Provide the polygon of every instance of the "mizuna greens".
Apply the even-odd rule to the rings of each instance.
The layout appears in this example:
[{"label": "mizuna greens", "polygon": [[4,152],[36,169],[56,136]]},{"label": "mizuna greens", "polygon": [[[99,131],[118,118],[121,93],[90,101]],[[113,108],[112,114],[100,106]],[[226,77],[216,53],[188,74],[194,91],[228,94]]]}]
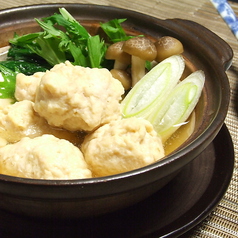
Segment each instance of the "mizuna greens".
[{"label": "mizuna greens", "polygon": [[145,118],[151,122],[157,132],[161,136],[163,143],[183,124],[184,124],[194,109],[201,95],[205,80],[205,76],[202,70],[196,71],[180,82],[179,80],[184,70],[184,62],[182,56],[175,55],[166,59],[157,65],[138,82],[129,92],[122,102],[122,113],[124,118],[135,116]]},{"label": "mizuna greens", "polygon": [[[43,31],[35,33],[32,33],[21,36],[15,35],[14,38],[9,41],[13,47],[24,49],[29,53],[33,53],[43,58],[51,66],[68,60],[75,65],[80,65],[86,67],[96,68],[107,67],[107,63],[104,57],[107,47],[107,45],[104,40],[98,35],[92,36],[64,7],[59,9],[60,14],[56,14],[42,19],[43,20],[35,19]],[[111,21],[101,24],[102,29],[105,29],[107,35],[108,34],[111,41],[118,40],[124,40],[126,35],[123,29],[119,24],[125,20],[115,19]]]},{"label": "mizuna greens", "polygon": [[122,27],[122,25],[121,24],[127,20],[125,19],[114,19],[105,23],[101,23],[100,25],[103,30],[107,35],[111,42],[116,43],[116,42],[125,41],[133,37],[134,36],[128,36]]}]

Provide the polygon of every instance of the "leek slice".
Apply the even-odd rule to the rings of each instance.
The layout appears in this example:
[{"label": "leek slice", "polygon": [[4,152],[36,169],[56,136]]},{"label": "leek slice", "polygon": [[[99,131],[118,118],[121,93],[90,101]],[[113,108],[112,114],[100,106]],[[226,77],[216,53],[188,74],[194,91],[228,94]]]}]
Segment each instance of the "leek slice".
[{"label": "leek slice", "polygon": [[146,118],[151,111],[154,112],[154,107],[158,108],[159,105],[162,105],[165,100],[172,90],[177,84],[183,72],[185,67],[185,63],[183,57],[180,55],[174,55],[166,59],[161,62],[153,68],[138,82],[135,85],[126,96],[123,100],[121,104],[122,108],[122,116],[125,118],[134,116]]},{"label": "leek slice", "polygon": [[177,85],[173,90],[171,94],[167,97],[165,102],[155,111],[149,116],[148,120],[153,124],[154,128],[161,137],[163,142],[164,142],[182,125],[183,125],[194,109],[201,95],[205,80],[205,76],[203,71],[199,70],[191,74]]}]

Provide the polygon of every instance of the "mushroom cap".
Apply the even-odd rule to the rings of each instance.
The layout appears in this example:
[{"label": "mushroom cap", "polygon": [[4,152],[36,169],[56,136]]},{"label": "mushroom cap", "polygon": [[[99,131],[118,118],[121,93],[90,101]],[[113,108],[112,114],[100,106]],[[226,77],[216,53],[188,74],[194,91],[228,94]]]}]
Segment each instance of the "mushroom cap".
[{"label": "mushroom cap", "polygon": [[154,44],[149,38],[143,37],[134,37],[124,42],[122,49],[127,53],[131,55],[136,56],[144,60],[152,61],[156,58],[157,54],[157,52],[156,48]]},{"label": "mushroom cap", "polygon": [[127,53],[122,50],[122,47],[124,43],[124,41],[119,41],[121,42],[117,42],[109,46],[106,52],[105,57],[107,59],[114,60],[118,60],[118,61],[126,64],[130,64],[131,58],[131,56]]},{"label": "mushroom cap", "polygon": [[173,55],[182,54],[184,50],[182,43],[177,39],[173,37],[169,36],[164,36],[160,38],[154,43],[157,50],[157,57],[154,59],[159,62]]}]

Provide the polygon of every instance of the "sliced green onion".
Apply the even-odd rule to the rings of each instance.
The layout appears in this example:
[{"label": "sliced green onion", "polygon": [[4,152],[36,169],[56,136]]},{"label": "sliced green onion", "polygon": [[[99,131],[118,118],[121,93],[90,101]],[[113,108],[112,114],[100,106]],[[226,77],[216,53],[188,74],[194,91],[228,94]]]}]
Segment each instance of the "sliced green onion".
[{"label": "sliced green onion", "polygon": [[183,72],[185,67],[185,63],[183,57],[180,55],[175,55],[168,58],[161,62],[157,65],[142,78],[130,91],[123,100],[121,104],[122,108],[122,113],[123,117],[130,117],[134,116],[139,117],[146,117],[146,115],[152,111],[154,111],[154,107],[158,108],[158,106],[163,104],[169,94],[178,82]]},{"label": "sliced green onion", "polygon": [[148,120],[153,124],[154,128],[161,137],[162,141],[166,141],[181,125],[183,125],[194,109],[201,95],[205,80],[205,76],[203,71],[199,70],[194,72],[178,84],[173,90],[171,94],[167,97],[165,102],[155,111],[149,116]]}]

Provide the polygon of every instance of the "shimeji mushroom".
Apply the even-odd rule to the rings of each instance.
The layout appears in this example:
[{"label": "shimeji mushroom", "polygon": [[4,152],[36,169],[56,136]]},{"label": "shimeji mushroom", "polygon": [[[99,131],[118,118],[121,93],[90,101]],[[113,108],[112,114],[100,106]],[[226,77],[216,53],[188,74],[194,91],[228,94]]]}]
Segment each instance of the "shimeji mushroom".
[{"label": "shimeji mushroom", "polygon": [[115,60],[114,65],[114,69],[120,69],[124,70],[131,62],[131,56],[127,53],[122,50],[122,47],[124,43],[123,41],[119,41],[121,42],[117,42],[109,46],[106,52],[105,57],[107,59],[111,60]]},{"label": "shimeji mushroom", "polygon": [[168,36],[164,36],[160,38],[154,43],[157,50],[157,55],[155,59],[157,62],[161,62],[163,60],[173,55],[178,55],[183,53],[184,49],[182,43],[177,39],[173,37]]},{"label": "shimeji mushroom", "polygon": [[120,69],[111,69],[110,71],[113,77],[119,80],[122,84],[125,90],[129,90],[131,87],[131,78],[129,74],[124,70]]},{"label": "shimeji mushroom", "polygon": [[153,61],[157,55],[157,51],[155,46],[153,42],[149,39],[145,37],[135,37],[126,41],[123,45],[122,49],[127,53],[131,55],[131,66],[132,82],[132,86],[134,86],[145,74],[145,62],[148,61]]}]

